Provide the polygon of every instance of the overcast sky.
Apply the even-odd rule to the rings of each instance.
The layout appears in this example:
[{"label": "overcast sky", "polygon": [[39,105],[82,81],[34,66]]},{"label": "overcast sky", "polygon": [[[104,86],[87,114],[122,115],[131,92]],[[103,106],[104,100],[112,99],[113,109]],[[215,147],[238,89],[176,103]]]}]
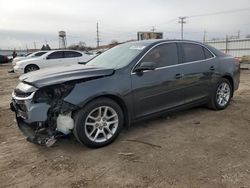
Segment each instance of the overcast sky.
[{"label": "overcast sky", "polygon": [[[136,31],[150,31],[153,25],[157,31],[164,32],[164,38],[180,38],[180,25],[177,20],[179,16],[189,16],[231,10],[246,8],[250,8],[249,0],[239,0],[235,1],[223,0],[211,0],[207,1],[201,0],[106,0],[0,0],[0,48],[4,49],[25,48],[27,43],[28,48],[34,48],[34,41],[36,42],[36,46],[40,48],[45,41],[54,48],[58,48],[58,31],[62,30],[66,31],[68,44],[76,43],[82,41],[91,46],[96,46],[96,22],[98,22],[100,31],[101,44],[105,44],[109,43],[113,40],[123,41],[131,39],[136,39]],[[239,29],[242,37],[250,33],[250,9],[247,11],[242,11],[229,14],[221,14],[210,16],[203,16],[187,18],[187,22],[184,27],[184,37],[187,39],[198,40],[202,40],[204,30],[207,30],[207,35],[208,39],[216,37],[223,37],[227,34],[232,35],[236,35]]]}]

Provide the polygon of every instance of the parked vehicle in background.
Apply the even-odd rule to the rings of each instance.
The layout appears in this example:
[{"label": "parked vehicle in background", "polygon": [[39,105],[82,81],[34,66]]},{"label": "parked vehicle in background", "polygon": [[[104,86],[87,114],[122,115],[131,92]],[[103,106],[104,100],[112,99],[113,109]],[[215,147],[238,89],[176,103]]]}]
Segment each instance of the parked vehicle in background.
[{"label": "parked vehicle in background", "polygon": [[11,61],[12,63],[13,57],[12,55],[8,55],[7,57],[10,63]]},{"label": "parked vehicle in background", "polygon": [[65,65],[69,65],[86,62],[93,58],[93,57],[90,56],[84,53],[79,51],[69,50],[52,50],[54,51],[50,51],[39,57],[25,60],[18,61],[14,67],[14,72],[19,73],[25,73],[37,70],[48,67],[61,66]]},{"label": "parked vehicle in background", "polygon": [[26,74],[20,77],[20,82],[13,93],[11,107],[15,111],[18,125],[30,141],[50,146],[60,134],[69,134],[73,132],[78,141],[90,147],[100,147],[111,143],[119,134],[123,126],[127,126],[134,121],[173,110],[188,108],[204,104],[215,110],[223,110],[228,106],[235,90],[239,88],[240,64],[236,59],[223,53],[212,47],[198,42],[182,40],[148,40],[143,41],[131,42],[119,45],[103,53],[90,61],[85,65],[78,65],[48,69]]},{"label": "parked vehicle in background", "polygon": [[91,56],[94,57],[97,55],[97,54],[91,51],[87,51],[87,52],[84,53]]},{"label": "parked vehicle in background", "polygon": [[31,54],[33,53],[31,52],[27,53],[18,55],[20,57],[26,57]]},{"label": "parked vehicle in background", "polygon": [[39,57],[43,55],[49,51],[37,51],[37,52],[27,54],[27,55],[19,57],[21,56],[19,56],[17,57],[12,60],[12,65],[14,66],[17,64],[15,63],[22,60],[29,59]]},{"label": "parked vehicle in background", "polygon": [[6,63],[10,62],[10,60],[7,56],[1,55],[0,56],[0,63]]}]

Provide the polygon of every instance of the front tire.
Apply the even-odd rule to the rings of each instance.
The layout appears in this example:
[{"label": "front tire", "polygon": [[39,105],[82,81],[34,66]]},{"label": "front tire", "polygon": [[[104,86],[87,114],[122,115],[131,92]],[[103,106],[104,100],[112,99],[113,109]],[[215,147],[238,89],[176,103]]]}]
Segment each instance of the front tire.
[{"label": "front tire", "polygon": [[231,82],[227,79],[226,78],[222,78],[217,84],[213,92],[212,96],[208,105],[211,108],[215,110],[222,110],[226,108],[229,104],[231,100],[233,92],[232,86]]},{"label": "front tire", "polygon": [[24,73],[26,73],[34,71],[39,70],[39,67],[36,65],[27,65],[24,70]]},{"label": "front tire", "polygon": [[74,134],[78,141],[84,144],[89,147],[94,148],[98,148],[109,144],[114,141],[119,134],[123,125],[124,119],[123,112],[119,105],[114,101],[108,98],[99,98],[89,103],[83,108],[77,112],[74,118],[75,119]]}]

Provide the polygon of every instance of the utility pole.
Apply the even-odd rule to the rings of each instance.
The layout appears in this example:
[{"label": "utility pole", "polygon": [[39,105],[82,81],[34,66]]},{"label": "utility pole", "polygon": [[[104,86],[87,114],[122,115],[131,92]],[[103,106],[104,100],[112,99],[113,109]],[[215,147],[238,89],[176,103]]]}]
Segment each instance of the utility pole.
[{"label": "utility pole", "polygon": [[34,48],[36,51],[36,42],[34,40]]},{"label": "utility pole", "polygon": [[155,28],[156,27],[152,26],[152,30],[150,31],[155,32]]},{"label": "utility pole", "polygon": [[204,44],[206,41],[206,36],[207,32],[208,31],[204,30],[203,41]]},{"label": "utility pole", "polygon": [[183,25],[187,22],[184,20],[188,17],[179,17],[179,22],[177,22],[181,24],[181,40],[183,40]]},{"label": "utility pole", "polygon": [[25,47],[26,45],[26,51],[28,54],[28,45],[26,43]]},{"label": "utility pole", "polygon": [[225,48],[225,52],[227,55],[228,51],[228,41],[229,43],[228,39],[228,35],[226,35],[226,38],[225,43],[226,41]]},{"label": "utility pole", "polygon": [[97,44],[97,48],[99,48],[100,39],[99,32],[99,28],[98,23],[97,21],[96,29],[97,39],[96,37],[97,42],[96,40]]},{"label": "utility pole", "polygon": [[237,38],[240,39],[240,30],[238,30],[237,34]]}]

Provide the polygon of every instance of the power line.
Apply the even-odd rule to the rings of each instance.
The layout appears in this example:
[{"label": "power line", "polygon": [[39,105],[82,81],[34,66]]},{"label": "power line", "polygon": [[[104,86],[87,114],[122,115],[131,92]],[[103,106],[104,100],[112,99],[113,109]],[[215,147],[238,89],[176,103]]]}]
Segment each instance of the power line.
[{"label": "power line", "polygon": [[245,8],[243,9],[236,9],[224,11],[209,13],[204,14],[200,14],[188,16],[185,16],[189,18],[194,17],[198,17],[209,16],[214,15],[227,14],[239,12],[248,11],[250,10],[250,8]]},{"label": "power line", "polygon": [[[236,9],[224,11],[209,13],[204,14],[190,15],[192,16],[179,17],[179,22],[177,22],[181,24],[181,38],[183,41],[183,26],[186,22],[185,19],[188,18],[200,17],[207,16],[219,15],[223,14],[227,14],[239,12],[248,11],[250,10],[250,8],[246,8],[242,9]],[[204,31],[203,41],[205,42],[206,38],[206,33],[208,32]],[[240,31],[238,34],[238,39],[240,36]]]}]

